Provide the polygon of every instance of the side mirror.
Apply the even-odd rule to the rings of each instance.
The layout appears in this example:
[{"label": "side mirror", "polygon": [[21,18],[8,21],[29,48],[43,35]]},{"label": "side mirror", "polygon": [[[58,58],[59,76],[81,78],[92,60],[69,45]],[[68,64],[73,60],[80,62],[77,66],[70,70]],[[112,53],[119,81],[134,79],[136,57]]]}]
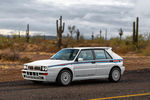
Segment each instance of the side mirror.
[{"label": "side mirror", "polygon": [[83,61],[83,58],[78,58],[78,62]]}]

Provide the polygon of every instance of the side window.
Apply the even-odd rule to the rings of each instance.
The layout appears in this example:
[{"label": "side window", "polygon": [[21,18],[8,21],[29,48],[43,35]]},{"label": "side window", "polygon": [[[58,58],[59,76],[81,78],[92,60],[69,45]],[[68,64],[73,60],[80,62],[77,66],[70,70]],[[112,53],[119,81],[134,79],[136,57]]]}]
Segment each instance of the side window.
[{"label": "side window", "polygon": [[93,60],[94,56],[93,58],[93,54],[91,50],[84,50],[82,51],[81,51],[78,57],[79,58],[83,58],[83,60]]},{"label": "side window", "polygon": [[105,51],[103,50],[94,50],[96,60],[101,59],[106,59]]},{"label": "side window", "polygon": [[106,58],[108,59],[112,59],[112,58],[108,53],[107,51],[106,54]]}]

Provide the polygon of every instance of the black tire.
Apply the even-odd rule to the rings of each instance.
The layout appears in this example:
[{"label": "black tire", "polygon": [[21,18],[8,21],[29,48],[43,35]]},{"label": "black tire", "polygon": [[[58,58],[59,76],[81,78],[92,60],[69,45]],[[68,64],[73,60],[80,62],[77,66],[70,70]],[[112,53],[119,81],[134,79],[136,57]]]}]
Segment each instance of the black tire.
[{"label": "black tire", "polygon": [[72,73],[68,70],[62,70],[59,74],[57,78],[57,83],[60,85],[64,86],[68,86],[72,81]]},{"label": "black tire", "polygon": [[116,67],[114,68],[110,71],[109,78],[108,77],[109,81],[114,82],[119,82],[121,78],[121,70],[118,68]]}]

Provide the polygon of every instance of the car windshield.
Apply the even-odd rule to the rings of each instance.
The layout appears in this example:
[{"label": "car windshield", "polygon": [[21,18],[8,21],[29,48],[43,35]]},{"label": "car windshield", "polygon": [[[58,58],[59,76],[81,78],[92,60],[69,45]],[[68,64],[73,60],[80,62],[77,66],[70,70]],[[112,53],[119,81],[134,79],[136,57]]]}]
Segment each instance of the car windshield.
[{"label": "car windshield", "polygon": [[51,59],[60,60],[73,60],[77,54],[79,50],[77,49],[63,49],[61,50],[55,54],[55,55],[51,57]]}]

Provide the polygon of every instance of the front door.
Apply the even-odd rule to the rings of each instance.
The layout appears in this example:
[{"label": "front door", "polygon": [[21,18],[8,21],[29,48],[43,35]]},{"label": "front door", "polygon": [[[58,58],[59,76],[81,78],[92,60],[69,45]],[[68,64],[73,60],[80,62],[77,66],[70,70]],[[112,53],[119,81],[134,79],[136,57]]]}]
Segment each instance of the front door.
[{"label": "front door", "polygon": [[77,59],[80,58],[84,60],[82,61],[77,61],[75,65],[74,66],[74,73],[76,78],[80,78],[91,77],[96,75],[96,64],[94,59],[92,50],[82,50],[79,55]]}]

